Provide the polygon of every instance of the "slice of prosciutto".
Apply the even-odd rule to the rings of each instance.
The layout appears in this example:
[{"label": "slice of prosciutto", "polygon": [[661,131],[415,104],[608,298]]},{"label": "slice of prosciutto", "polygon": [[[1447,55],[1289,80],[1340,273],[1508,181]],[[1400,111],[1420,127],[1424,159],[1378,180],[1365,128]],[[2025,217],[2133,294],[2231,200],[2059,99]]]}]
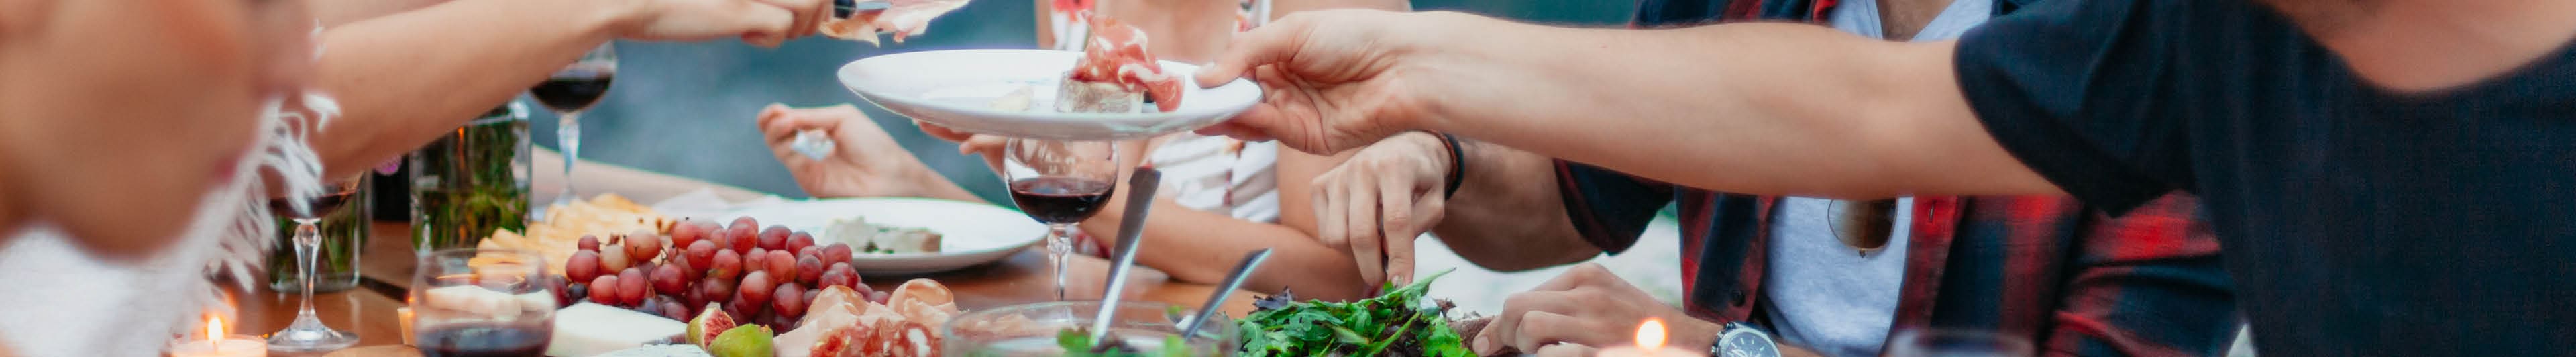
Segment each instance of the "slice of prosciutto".
[{"label": "slice of prosciutto", "polygon": [[1163,71],[1158,60],[1148,51],[1146,34],[1141,30],[1096,14],[1088,16],[1090,38],[1084,49],[1085,53],[1068,74],[1059,95],[1058,110],[1073,112],[1124,112],[1141,93],[1141,99],[1152,101],[1158,110],[1168,112],[1180,106],[1181,79]]},{"label": "slice of prosciutto", "polygon": [[965,6],[969,0],[888,0],[889,6],[885,9],[860,11],[847,18],[827,21],[818,26],[821,34],[832,37],[879,44],[879,33],[890,33],[896,43],[901,43],[909,36],[925,33],[931,20]]}]

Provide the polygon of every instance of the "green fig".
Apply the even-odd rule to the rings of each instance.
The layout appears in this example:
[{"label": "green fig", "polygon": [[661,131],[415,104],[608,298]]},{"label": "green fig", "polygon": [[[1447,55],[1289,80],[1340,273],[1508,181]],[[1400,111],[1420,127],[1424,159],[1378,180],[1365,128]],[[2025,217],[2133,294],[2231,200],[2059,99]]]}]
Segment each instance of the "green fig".
[{"label": "green fig", "polygon": [[773,348],[772,331],[764,325],[744,325],[725,331],[713,340],[707,347],[708,352],[716,357],[773,357],[775,352]]}]

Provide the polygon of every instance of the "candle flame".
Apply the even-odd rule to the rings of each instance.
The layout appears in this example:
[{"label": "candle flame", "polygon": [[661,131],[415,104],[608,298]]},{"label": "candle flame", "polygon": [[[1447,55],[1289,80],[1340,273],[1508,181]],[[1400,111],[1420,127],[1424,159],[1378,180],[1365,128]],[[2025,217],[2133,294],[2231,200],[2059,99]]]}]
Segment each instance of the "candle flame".
[{"label": "candle flame", "polygon": [[224,337],[222,326],[222,321],[220,317],[210,316],[206,326],[206,332],[209,340],[218,340]]},{"label": "candle flame", "polygon": [[1666,332],[1664,324],[1658,318],[1647,318],[1636,331],[1635,341],[1642,350],[1649,351],[1659,351],[1666,342]]}]

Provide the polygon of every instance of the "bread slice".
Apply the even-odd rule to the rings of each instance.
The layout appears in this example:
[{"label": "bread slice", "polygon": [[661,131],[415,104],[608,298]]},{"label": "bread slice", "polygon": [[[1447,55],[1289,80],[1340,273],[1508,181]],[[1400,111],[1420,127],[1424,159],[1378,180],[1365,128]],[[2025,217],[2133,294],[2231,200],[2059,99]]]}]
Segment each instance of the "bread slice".
[{"label": "bread slice", "polygon": [[1104,82],[1090,82],[1076,80],[1069,74],[1063,79],[1056,98],[1055,108],[1059,112],[1078,113],[1137,113],[1147,106],[1142,105],[1145,95],[1142,91],[1129,91],[1118,83]]}]

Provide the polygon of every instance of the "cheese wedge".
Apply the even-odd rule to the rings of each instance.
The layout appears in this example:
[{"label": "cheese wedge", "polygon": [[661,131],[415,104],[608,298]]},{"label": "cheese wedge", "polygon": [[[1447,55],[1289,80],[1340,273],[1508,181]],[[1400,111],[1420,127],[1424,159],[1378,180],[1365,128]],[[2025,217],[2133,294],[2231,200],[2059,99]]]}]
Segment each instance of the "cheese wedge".
[{"label": "cheese wedge", "polygon": [[679,340],[686,329],[685,323],[663,317],[605,305],[583,302],[556,312],[554,332],[546,356],[591,356],[658,343],[672,343]]}]

